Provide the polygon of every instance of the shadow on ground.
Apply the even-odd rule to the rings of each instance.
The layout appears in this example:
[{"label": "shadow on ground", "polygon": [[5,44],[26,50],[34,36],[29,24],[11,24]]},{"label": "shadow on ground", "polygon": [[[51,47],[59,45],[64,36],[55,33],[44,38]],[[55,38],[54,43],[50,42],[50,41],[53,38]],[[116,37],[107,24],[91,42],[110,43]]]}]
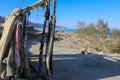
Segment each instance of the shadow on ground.
[{"label": "shadow on ground", "polygon": [[[86,56],[87,55],[77,54],[57,54],[59,55],[54,55],[53,65],[54,75],[57,79],[58,80],[96,80],[108,78],[113,77],[120,76],[120,61],[118,60],[113,61],[105,59],[105,56],[103,56],[95,54],[90,54]],[[32,55],[31,58],[37,59],[38,55]],[[116,79],[116,80],[120,80],[120,77]],[[35,62],[33,63],[37,64],[39,63]],[[110,80],[112,80],[111,78]]]}]

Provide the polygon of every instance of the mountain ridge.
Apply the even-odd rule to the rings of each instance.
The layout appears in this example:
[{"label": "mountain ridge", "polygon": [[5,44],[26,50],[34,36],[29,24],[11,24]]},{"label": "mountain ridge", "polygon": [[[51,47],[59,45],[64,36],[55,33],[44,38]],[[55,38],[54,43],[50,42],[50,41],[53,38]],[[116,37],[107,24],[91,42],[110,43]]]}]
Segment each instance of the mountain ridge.
[{"label": "mountain ridge", "polygon": [[[43,28],[44,24],[36,23],[29,21],[28,24],[29,25],[33,26],[35,28]],[[5,21],[5,17],[1,16],[0,17],[0,23],[4,23]],[[67,28],[63,26],[56,26],[56,28],[65,29]]]}]

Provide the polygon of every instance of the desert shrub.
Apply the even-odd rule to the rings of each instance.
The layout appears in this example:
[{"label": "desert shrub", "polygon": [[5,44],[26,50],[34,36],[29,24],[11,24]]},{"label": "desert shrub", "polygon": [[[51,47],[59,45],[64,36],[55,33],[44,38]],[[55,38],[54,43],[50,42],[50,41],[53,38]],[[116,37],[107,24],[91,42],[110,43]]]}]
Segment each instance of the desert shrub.
[{"label": "desert shrub", "polygon": [[104,20],[99,19],[97,23],[98,35],[98,36],[103,38],[107,38],[109,32],[108,23],[103,21]]},{"label": "desert shrub", "polygon": [[112,38],[116,38],[114,39],[120,38],[120,30],[119,30],[115,28],[114,29],[113,28],[110,36]]},{"label": "desert shrub", "polygon": [[120,40],[117,40],[113,39],[108,41],[107,41],[105,46],[107,50],[111,53],[116,53],[120,54]]},{"label": "desert shrub", "polygon": [[79,38],[84,41],[83,44],[87,42],[90,42],[91,46],[92,46],[93,50],[106,52],[113,53],[119,53],[120,55],[120,30],[116,29],[112,29],[110,30],[108,26],[108,23],[103,21],[104,20],[100,20],[100,18],[96,24],[92,23],[91,23],[88,25],[87,25],[83,22],[78,22],[78,28],[77,33],[80,37]]}]

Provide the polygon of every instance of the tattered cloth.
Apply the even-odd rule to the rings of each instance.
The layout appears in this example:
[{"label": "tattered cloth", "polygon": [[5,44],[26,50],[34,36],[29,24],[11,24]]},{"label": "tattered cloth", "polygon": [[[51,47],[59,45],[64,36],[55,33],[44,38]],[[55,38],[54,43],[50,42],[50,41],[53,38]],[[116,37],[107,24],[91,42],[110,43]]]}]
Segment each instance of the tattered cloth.
[{"label": "tattered cloth", "polygon": [[13,10],[13,11],[10,16],[9,16],[5,22],[4,27],[4,28],[0,42],[0,74],[3,70],[2,61],[4,56],[6,53],[5,52],[6,50],[12,35],[15,28],[14,24],[17,17],[20,13],[20,9],[17,9]]},{"label": "tattered cloth", "polygon": [[[20,49],[20,42],[19,44],[20,40],[19,42],[20,39],[19,30],[14,33],[13,33],[15,29],[16,28],[15,23],[19,15],[20,15],[21,9],[16,9],[14,10],[13,11],[8,17],[6,21],[5,20],[4,28],[0,42],[0,76],[3,76],[3,73],[7,74],[9,74],[4,72],[7,70],[4,70],[8,67],[5,68],[5,66],[3,62],[3,60],[7,59],[9,56],[9,54],[10,53],[13,51],[11,47],[9,50],[9,53],[8,51],[7,49],[9,45],[10,46],[9,44],[13,34],[17,34],[16,37],[16,43],[19,43],[15,45],[17,48]],[[28,73],[28,76],[29,74],[28,72],[29,72],[29,67],[27,57],[24,51],[24,47],[23,44],[21,50],[22,48],[22,54],[21,55],[18,53],[20,53],[18,49],[18,51],[16,49],[16,55],[19,56],[19,54],[21,58],[22,62],[20,62],[24,65],[23,66],[22,68],[24,69],[25,74],[27,74]],[[9,67],[8,69],[10,69],[10,67],[11,66],[5,65]],[[7,54],[8,56],[6,56]],[[8,62],[10,62],[9,60]],[[12,74],[11,72],[10,74]]]}]

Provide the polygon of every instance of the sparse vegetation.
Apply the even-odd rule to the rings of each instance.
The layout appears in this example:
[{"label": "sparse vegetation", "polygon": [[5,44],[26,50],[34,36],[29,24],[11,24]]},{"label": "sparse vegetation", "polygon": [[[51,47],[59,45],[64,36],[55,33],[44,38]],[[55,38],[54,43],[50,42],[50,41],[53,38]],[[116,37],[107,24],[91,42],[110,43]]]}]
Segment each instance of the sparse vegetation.
[{"label": "sparse vegetation", "polygon": [[[97,24],[90,23],[89,25],[85,25],[85,23],[83,22],[78,22],[78,27],[79,27],[77,31],[77,35],[78,34],[80,39],[84,40],[84,43],[89,42],[89,45],[92,47],[89,47],[97,51],[100,51],[112,53],[119,53],[120,55],[120,30],[116,29],[112,29],[110,30],[108,26],[108,23],[103,21],[104,20],[99,19],[97,23]],[[82,43],[81,45],[83,45]]]}]

